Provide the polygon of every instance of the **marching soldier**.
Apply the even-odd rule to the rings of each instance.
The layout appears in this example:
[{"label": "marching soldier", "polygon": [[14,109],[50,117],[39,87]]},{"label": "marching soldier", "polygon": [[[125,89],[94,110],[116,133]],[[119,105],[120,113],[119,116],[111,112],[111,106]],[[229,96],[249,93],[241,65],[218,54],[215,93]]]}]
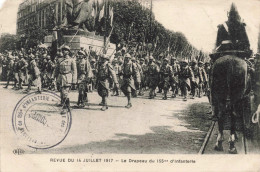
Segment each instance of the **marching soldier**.
[{"label": "marching soldier", "polygon": [[19,65],[18,67],[19,58],[16,56],[14,60],[13,70],[14,74],[14,85],[13,89],[16,89],[17,87],[17,85],[19,81],[19,74],[18,76],[19,70]]},{"label": "marching soldier", "polygon": [[92,58],[90,63],[93,75],[93,76],[91,80],[91,88],[90,92],[92,92],[94,88],[95,90],[96,88],[96,82],[97,70],[96,59],[94,58]]},{"label": "marching soldier", "polygon": [[177,93],[178,95],[178,87],[179,83],[178,78],[178,74],[180,70],[180,67],[178,63],[177,65],[176,59],[177,61],[176,57],[172,57],[171,60],[171,64],[173,72],[173,76],[171,82],[172,94],[172,98],[175,98],[176,96]]},{"label": "marching soldier", "polygon": [[[62,52],[58,52],[57,55],[57,59],[55,65],[55,70],[54,71],[55,71],[59,63],[62,61],[63,61],[63,53]],[[57,89],[60,93],[61,89],[61,87],[58,79],[57,78],[58,74],[57,76],[53,78],[55,80],[56,78],[56,83]],[[54,76],[55,74],[55,72],[54,72]]]},{"label": "marching soldier", "polygon": [[[120,66],[118,64],[117,59],[115,59],[112,61],[113,69],[114,70],[117,77],[118,82],[119,80],[119,75],[121,71]],[[115,86],[114,85],[113,92],[114,94],[115,92],[114,96],[118,96],[119,95],[119,91],[117,87]]]},{"label": "marching soldier", "polygon": [[121,88],[122,91],[125,95],[127,97],[128,103],[125,107],[127,108],[131,108],[132,107],[131,100],[131,92],[136,90],[134,82],[134,78],[136,78],[137,72],[137,67],[131,60],[131,55],[127,53],[125,56],[125,60],[123,66],[122,65],[122,70],[123,80]]},{"label": "marching soldier", "polygon": [[63,58],[58,61],[55,71],[55,77],[57,77],[57,80],[60,85],[61,89],[60,91],[61,99],[61,103],[63,110],[61,113],[64,114],[66,113],[66,106],[69,112],[70,110],[70,100],[68,96],[69,92],[71,88],[72,84],[76,84],[77,74],[77,70],[75,61],[70,57],[70,47],[66,46],[65,46],[63,47],[62,48],[63,54]]},{"label": "marching soldier", "polygon": [[104,54],[102,56],[101,54],[100,62],[98,66],[97,75],[97,89],[99,96],[103,97],[102,98],[102,102],[98,105],[101,105],[102,106],[101,110],[104,111],[108,109],[107,103],[107,99],[109,90],[109,77],[111,76],[117,88],[118,87],[119,87],[118,81],[117,80],[116,75],[114,71],[112,66],[108,63],[110,57]]},{"label": "marching soldier", "polygon": [[170,85],[170,81],[172,81],[173,74],[172,67],[167,63],[169,63],[169,59],[168,58],[164,58],[162,65],[160,69],[160,74],[161,82],[162,82],[161,84],[164,91],[163,101],[164,100],[168,99],[167,98],[167,93],[169,89]]},{"label": "marching soldier", "polygon": [[19,80],[18,89],[23,89],[22,85],[25,80],[26,75],[27,71],[28,64],[23,55],[22,53],[20,56],[20,60],[18,62],[18,67],[19,73],[18,71]]},{"label": "marching soldier", "polygon": [[135,57],[131,57],[133,58],[131,59],[134,66],[135,66],[136,72],[134,76],[133,75],[134,81],[135,89],[132,90],[132,95],[133,97],[137,97],[137,91],[135,90],[140,90],[141,82],[141,75],[142,71],[140,67],[136,62],[136,58]]},{"label": "marching soldier", "polygon": [[140,92],[142,93],[139,94],[140,96],[144,95],[143,90],[144,89],[146,89],[147,83],[147,66],[144,62],[146,61],[142,58],[140,60],[140,64],[142,71],[143,75],[142,73],[141,80],[141,85]]},{"label": "marching soldier", "polygon": [[34,81],[35,81],[38,91],[38,93],[41,93],[41,85],[40,72],[39,68],[38,68],[35,60],[35,56],[32,54],[30,54],[29,57],[30,63],[29,61],[28,72],[29,76],[28,83],[28,87],[26,91],[29,92],[31,89],[31,87]]},{"label": "marching soldier", "polygon": [[8,56],[7,69],[6,67],[7,71],[7,83],[5,87],[3,88],[8,88],[10,80],[13,80],[14,75],[12,74],[14,74],[13,71],[14,59],[12,55],[10,53]]},{"label": "marching soldier", "polygon": [[191,69],[188,65],[188,61],[187,60],[183,60],[180,64],[181,65],[180,68],[179,76],[180,88],[183,96],[184,96],[183,100],[186,101],[187,101],[187,91],[190,91],[190,82],[194,82],[194,75]]},{"label": "marching soldier", "polygon": [[[197,61],[196,60],[192,60],[190,63],[190,68],[191,68],[194,75],[194,82],[191,82],[191,99],[194,99],[196,92],[197,89],[198,91],[199,83],[199,77],[200,79],[199,74],[197,63]],[[200,95],[199,95],[197,90],[197,94],[200,98]]]},{"label": "marching soldier", "polygon": [[45,69],[46,67],[46,72],[47,86],[48,88],[53,90],[54,88],[55,90],[55,84],[53,82],[53,78],[55,67],[55,63],[52,61],[50,56],[49,55],[46,57],[47,63],[46,61],[46,65]]},{"label": "marching soldier", "polygon": [[154,63],[154,59],[151,55],[149,58],[149,61],[147,69],[148,80],[150,92],[149,94],[149,98],[152,99],[156,96],[155,91],[156,88],[158,84],[158,79],[159,69],[158,65]]},{"label": "marching soldier", "polygon": [[78,93],[79,91],[77,106],[78,104],[78,107],[82,108],[85,106],[85,102],[88,102],[87,91],[88,93],[88,87],[87,87],[91,80],[91,79],[93,76],[92,70],[89,62],[88,59],[86,59],[84,58],[85,54],[85,52],[81,50],[78,53],[78,59],[79,59],[77,63],[78,83]]}]

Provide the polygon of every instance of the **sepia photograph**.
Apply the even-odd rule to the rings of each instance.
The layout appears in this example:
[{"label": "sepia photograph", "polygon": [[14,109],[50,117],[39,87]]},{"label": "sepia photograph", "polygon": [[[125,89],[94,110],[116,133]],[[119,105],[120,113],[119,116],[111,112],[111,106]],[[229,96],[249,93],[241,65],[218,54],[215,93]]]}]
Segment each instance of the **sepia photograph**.
[{"label": "sepia photograph", "polygon": [[260,0],[103,0],[0,0],[0,166],[0,172],[19,171],[145,171],[203,171],[260,171]]}]

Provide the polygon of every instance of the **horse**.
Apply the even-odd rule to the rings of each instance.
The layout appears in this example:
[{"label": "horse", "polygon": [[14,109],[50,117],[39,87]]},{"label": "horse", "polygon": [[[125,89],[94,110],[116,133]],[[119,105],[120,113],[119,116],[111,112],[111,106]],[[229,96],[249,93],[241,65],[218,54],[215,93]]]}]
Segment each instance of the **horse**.
[{"label": "horse", "polygon": [[211,73],[212,78],[210,82],[211,91],[212,109],[213,115],[217,116],[218,120],[217,119],[218,125],[218,132],[217,141],[214,149],[218,151],[223,151],[222,143],[224,140],[223,130],[224,130],[225,115],[228,114],[231,118],[230,124],[231,126],[230,130],[229,147],[229,153],[236,154],[237,152],[235,145],[235,142],[237,138],[236,133],[236,120],[237,116],[241,113],[241,104],[248,91],[248,76],[247,63],[242,59],[233,54],[227,54],[220,57],[213,63]]}]

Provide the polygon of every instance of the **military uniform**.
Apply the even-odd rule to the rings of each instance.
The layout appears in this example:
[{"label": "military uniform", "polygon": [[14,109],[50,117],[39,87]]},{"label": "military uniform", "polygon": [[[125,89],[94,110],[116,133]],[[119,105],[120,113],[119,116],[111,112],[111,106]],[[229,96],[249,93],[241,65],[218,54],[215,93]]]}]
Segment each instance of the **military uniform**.
[{"label": "military uniform", "polygon": [[3,88],[8,88],[10,80],[13,80],[14,76],[13,69],[14,61],[13,56],[9,55],[8,58],[9,58],[7,66],[6,70],[7,68],[7,83],[5,87]]},{"label": "military uniform", "polygon": [[154,63],[154,61],[153,57],[150,57],[149,59],[149,63],[147,67],[148,84],[149,88],[150,88],[150,92],[149,95],[151,99],[155,97],[156,93],[155,95],[155,90],[158,84],[159,78],[158,79],[159,75],[159,69],[158,65]]},{"label": "military uniform", "polygon": [[179,77],[180,87],[182,94],[184,97],[184,101],[188,100],[187,99],[187,91],[190,91],[191,87],[190,82],[194,82],[194,75],[191,68],[188,66],[188,62],[187,61],[183,61],[181,65],[181,67],[179,73]]},{"label": "military uniform", "polygon": [[[132,61],[133,66],[135,69],[135,74],[133,76],[134,81],[135,89],[132,89],[132,95],[133,97],[137,97],[137,95],[136,90],[140,90],[141,80],[141,76],[142,70],[140,66],[138,66],[140,65],[136,63],[136,60],[133,56]],[[122,66],[125,67],[125,65]]]},{"label": "military uniform", "polygon": [[160,80],[162,88],[164,91],[164,95],[163,99],[166,100],[167,98],[167,93],[170,87],[173,76],[173,72],[172,68],[168,63],[168,59],[166,58],[163,63],[160,69],[160,74],[161,82]]},{"label": "military uniform", "polygon": [[118,86],[118,82],[116,76],[116,75],[113,69],[113,66],[108,63],[109,57],[106,55],[102,55],[101,60],[101,62],[99,62],[97,76],[97,88],[98,94],[102,97],[102,101],[100,104],[100,105],[104,106],[100,109],[104,111],[107,109],[108,109],[107,102],[108,93],[109,89],[109,78],[111,77],[115,84]]},{"label": "military uniform", "polygon": [[34,82],[38,89],[38,92],[41,93],[41,86],[40,71],[38,67],[34,58],[34,55],[31,55],[28,57],[32,60],[29,62],[28,71],[29,77],[28,82],[28,86],[27,91],[30,91],[31,90],[31,86],[33,83]]},{"label": "military uniform", "polygon": [[14,88],[17,88],[17,85],[19,81],[19,77],[18,72],[19,74],[19,68],[18,64],[19,58],[17,57],[15,57],[13,68],[14,76]]},{"label": "military uniform", "polygon": [[174,57],[173,56],[171,64],[173,72],[173,76],[171,82],[172,93],[172,97],[175,98],[176,96],[177,93],[178,95],[179,82],[178,75],[180,70],[180,66],[175,60],[177,59]]},{"label": "military uniform", "polygon": [[67,113],[65,112],[66,106],[70,111],[70,101],[68,97],[69,92],[71,88],[72,84],[76,84],[77,78],[77,69],[75,61],[69,56],[69,53],[70,49],[68,46],[64,46],[62,49],[64,52],[64,58],[59,60],[56,67],[55,71],[55,75],[57,78],[57,80],[60,85],[61,89],[60,93],[61,97],[61,105],[63,106],[63,110],[62,113]]},{"label": "military uniform", "polygon": [[85,106],[85,102],[88,102],[87,96],[88,88],[88,84],[90,83],[91,79],[93,76],[92,70],[90,65],[89,61],[84,59],[83,57],[85,53],[86,52],[80,51],[78,52],[79,56],[79,59],[77,63],[77,67],[78,79],[77,84],[78,82],[78,90],[79,94],[78,99],[78,103],[77,103],[79,107],[83,107]]},{"label": "military uniform", "polygon": [[47,60],[48,60],[46,64],[46,74],[47,86],[48,88],[53,90],[54,88],[55,90],[55,84],[53,82],[53,77],[55,68],[55,64],[50,58],[50,56],[47,56]]},{"label": "military uniform", "polygon": [[19,78],[19,82],[18,89],[22,89],[22,87],[23,89],[22,84],[25,80],[27,74],[27,70],[28,64],[27,62],[23,57],[22,55],[21,58],[18,62],[18,67],[19,71],[18,74]]},{"label": "military uniform", "polygon": [[[113,71],[114,70],[117,77],[118,82],[119,82],[120,78],[121,68],[121,66],[119,66],[117,61],[115,58],[112,63],[113,67]],[[114,85],[113,90],[114,93],[117,93],[113,95],[115,96],[118,96],[119,95],[119,91],[117,87]],[[123,83],[118,83],[120,84],[121,84]]]}]

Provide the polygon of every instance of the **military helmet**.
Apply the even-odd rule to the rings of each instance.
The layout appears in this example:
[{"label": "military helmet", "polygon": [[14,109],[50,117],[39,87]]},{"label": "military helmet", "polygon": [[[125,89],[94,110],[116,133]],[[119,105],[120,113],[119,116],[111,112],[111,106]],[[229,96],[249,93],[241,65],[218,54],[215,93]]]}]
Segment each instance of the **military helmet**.
[{"label": "military helmet", "polygon": [[43,54],[42,57],[45,58],[47,57],[47,54]]},{"label": "military helmet", "polygon": [[[31,55],[30,53],[29,58],[34,59],[35,57],[32,53]],[[48,59],[48,56],[47,57]]]},{"label": "military helmet", "polygon": [[139,60],[142,62],[146,61],[142,58]]},{"label": "military helmet", "polygon": [[134,57],[133,56],[131,60],[133,61],[136,61],[136,58]]},{"label": "military helmet", "polygon": [[61,48],[62,50],[66,50],[70,51],[70,47],[66,45]]},{"label": "military helmet", "polygon": [[163,61],[165,61],[169,62],[169,59],[168,58],[164,58]]},{"label": "military helmet", "polygon": [[78,51],[79,56],[81,54],[82,55],[86,55],[84,51],[80,50],[81,51]]},{"label": "military helmet", "polygon": [[109,60],[109,56],[105,54],[103,54],[102,53],[101,58],[108,60]]},{"label": "military helmet", "polygon": [[96,60],[97,59],[93,58],[92,57],[91,62],[96,62]]},{"label": "military helmet", "polygon": [[159,56],[159,57],[163,57],[164,56],[162,52]]},{"label": "military helmet", "polygon": [[50,55],[47,55],[46,59],[49,60],[51,59]]},{"label": "military helmet", "polygon": [[149,60],[154,60],[153,56],[151,56],[150,55]]},{"label": "military helmet", "polygon": [[173,60],[177,60],[177,58],[175,57],[170,58]]},{"label": "military helmet", "polygon": [[125,58],[131,58],[131,56],[128,52],[125,56]]},{"label": "military helmet", "polygon": [[180,62],[183,64],[188,64],[188,60],[184,59]]}]

